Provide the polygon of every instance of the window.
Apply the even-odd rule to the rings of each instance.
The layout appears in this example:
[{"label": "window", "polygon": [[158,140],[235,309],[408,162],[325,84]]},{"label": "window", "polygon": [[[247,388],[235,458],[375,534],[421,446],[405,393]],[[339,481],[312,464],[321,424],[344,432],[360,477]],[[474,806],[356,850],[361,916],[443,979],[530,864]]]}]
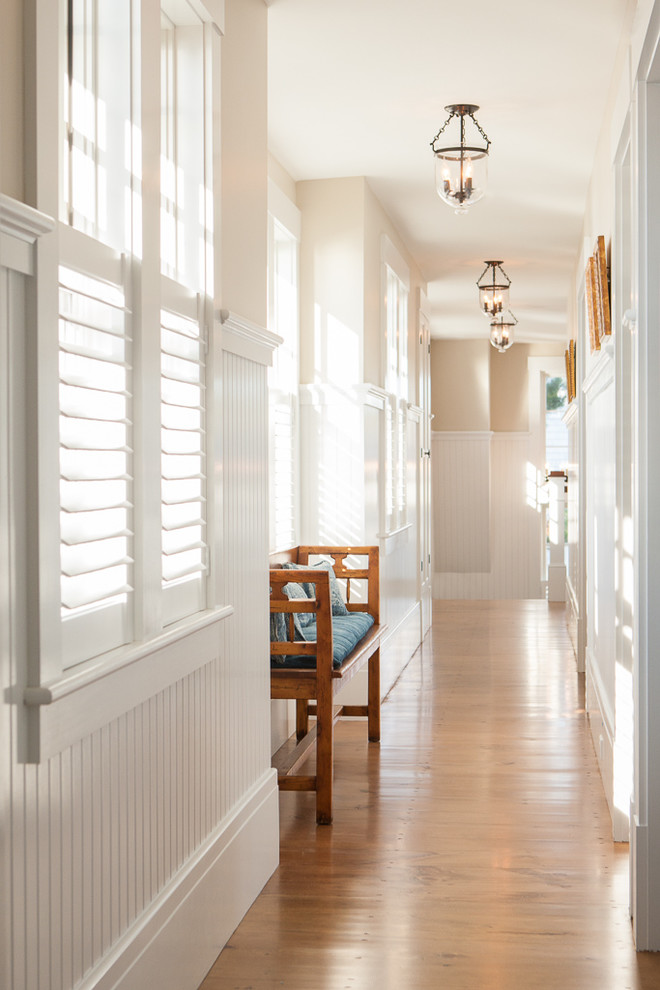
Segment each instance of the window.
[{"label": "window", "polygon": [[112,4],[100,0],[67,0],[66,81],[64,86],[62,180],[61,219],[77,230],[121,251],[128,246],[131,204],[130,192],[133,132],[131,126],[131,20],[132,6],[130,0],[113,0]]},{"label": "window", "polygon": [[407,441],[408,419],[408,315],[409,273],[404,261],[389,240],[384,236],[382,246],[385,347],[384,380],[388,396],[385,408],[383,518],[382,525],[385,533],[390,533],[407,525]]},{"label": "window", "polygon": [[546,378],[545,426],[546,462],[547,469],[551,471],[565,471],[568,463],[568,432],[563,420],[567,404],[567,390],[565,378],[560,376]]},{"label": "window", "polygon": [[[210,567],[208,501],[212,497],[206,471],[209,422],[206,384],[212,370],[207,352],[214,278],[213,232],[214,72],[219,60],[218,28],[203,0],[164,0],[160,14],[161,33],[141,30],[134,0],[68,0],[64,8],[65,61],[61,124],[59,278],[60,617],[62,669],[156,635],[173,623],[206,610],[212,602],[208,581]],[[155,106],[161,96],[160,145],[142,140],[143,108]],[[161,70],[146,82],[139,64],[144,59]],[[142,184],[141,175],[160,176],[159,186]],[[140,16],[154,17],[156,11],[145,6]]]},{"label": "window", "polygon": [[205,93],[212,82],[206,52],[204,24],[189,4],[166,0],[161,11],[161,63],[160,238],[161,299],[168,306],[160,311],[161,390],[161,564],[164,625],[205,608],[208,565],[206,455],[206,302],[213,293],[213,239],[210,137],[206,123]]},{"label": "window", "polygon": [[298,544],[298,487],[299,465],[298,404],[299,386],[298,251],[300,221],[298,211],[274,184],[269,185],[269,329],[281,337],[283,341],[276,350],[269,378],[269,405],[270,427],[269,453],[270,483],[270,539],[271,551]]},{"label": "window", "polygon": [[205,70],[203,23],[187,5],[168,3],[169,14],[163,10],[161,16],[161,272],[179,283],[197,289],[206,281],[207,253],[212,250],[210,211],[210,192],[207,188],[204,114]]}]

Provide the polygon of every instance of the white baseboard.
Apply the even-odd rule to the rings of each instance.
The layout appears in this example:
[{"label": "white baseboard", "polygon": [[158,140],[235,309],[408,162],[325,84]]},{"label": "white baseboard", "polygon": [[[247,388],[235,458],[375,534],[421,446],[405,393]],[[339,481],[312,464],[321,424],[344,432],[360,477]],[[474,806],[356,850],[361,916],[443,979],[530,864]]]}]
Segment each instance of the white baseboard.
[{"label": "white baseboard", "polygon": [[104,959],[79,986],[79,990],[144,990],[150,986],[161,990],[196,990],[239,923],[277,866],[279,859],[279,821],[277,780],[275,771],[268,770],[228,821],[220,827]]},{"label": "white baseboard", "polygon": [[603,684],[597,660],[591,650],[587,648],[586,679],[586,701],[589,718],[589,724],[604,790],[612,822],[612,837],[615,842],[628,842],[630,837],[630,824],[627,807],[619,808],[615,799],[615,763],[616,725],[614,713],[607,697],[607,693]]},{"label": "white baseboard", "polygon": [[650,930],[649,903],[649,851],[648,844],[649,832],[648,827],[639,823],[637,816],[633,814],[632,819],[630,855],[631,895],[630,909],[632,918],[635,946],[638,951],[657,951],[660,947],[660,938],[657,932],[653,934]]},{"label": "white baseboard", "polygon": [[568,575],[566,581],[566,600],[568,604],[567,613],[567,625],[575,653],[578,673],[584,673],[586,665],[585,654],[585,647],[584,618],[580,612],[578,595]]}]

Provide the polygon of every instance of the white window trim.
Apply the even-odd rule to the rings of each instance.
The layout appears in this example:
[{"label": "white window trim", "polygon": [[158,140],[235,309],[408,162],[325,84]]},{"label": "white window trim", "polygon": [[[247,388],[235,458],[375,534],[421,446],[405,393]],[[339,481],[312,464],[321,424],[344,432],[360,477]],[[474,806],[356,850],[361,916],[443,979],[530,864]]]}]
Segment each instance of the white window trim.
[{"label": "white window trim", "polygon": [[[410,270],[403,257],[387,235],[381,234],[381,339],[383,343],[381,354],[381,374],[386,398],[381,419],[380,458],[384,476],[391,454],[393,512],[388,515],[384,485],[380,485],[380,540],[386,540],[399,535],[411,527],[407,517],[407,501],[406,484],[407,470],[405,466],[403,479],[404,505],[397,507],[397,474],[400,467],[399,446],[401,442],[397,427],[400,411],[404,417],[404,427],[408,412],[408,395],[402,395],[399,385],[396,392],[389,391],[390,380],[387,300],[388,296],[388,269],[392,271],[407,292],[406,344],[407,351],[410,317]],[[391,409],[393,433],[392,450],[388,451],[386,416]],[[401,351],[397,346],[397,364]]]},{"label": "white window trim", "polygon": [[[269,279],[269,315],[272,307],[272,280],[271,275],[274,264],[274,224],[280,225],[296,244],[296,287],[297,291],[296,310],[296,384],[292,391],[278,389],[276,384],[269,384],[269,411],[277,394],[289,404],[292,419],[293,507],[292,517],[290,520],[292,536],[289,545],[299,543],[301,503],[300,421],[300,392],[299,379],[300,357],[300,256],[301,212],[276,183],[269,177],[268,188],[269,257],[268,261]],[[269,543],[271,552],[282,550],[288,547],[278,545],[273,525],[273,505],[271,492],[271,506],[269,512]],[[272,423],[269,432],[269,475],[273,478],[273,442]],[[282,344],[285,339],[278,337]]]}]

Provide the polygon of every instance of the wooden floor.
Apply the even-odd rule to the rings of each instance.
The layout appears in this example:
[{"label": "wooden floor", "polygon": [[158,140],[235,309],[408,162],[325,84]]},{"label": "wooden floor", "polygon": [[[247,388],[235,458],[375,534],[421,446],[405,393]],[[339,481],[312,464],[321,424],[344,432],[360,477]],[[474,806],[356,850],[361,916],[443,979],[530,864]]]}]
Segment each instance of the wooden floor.
[{"label": "wooden floor", "polygon": [[290,990],[550,990],[657,990],[660,986],[660,954],[635,954],[628,915],[628,847],[611,842],[610,823],[583,706],[583,695],[565,628],[563,606],[534,602],[436,602],[432,632],[410,663],[383,705],[381,745],[367,744],[365,725],[343,722],[337,726],[334,826],[314,825],[314,794],[281,793],[281,865],[229,942],[203,984],[203,990],[286,988]]}]

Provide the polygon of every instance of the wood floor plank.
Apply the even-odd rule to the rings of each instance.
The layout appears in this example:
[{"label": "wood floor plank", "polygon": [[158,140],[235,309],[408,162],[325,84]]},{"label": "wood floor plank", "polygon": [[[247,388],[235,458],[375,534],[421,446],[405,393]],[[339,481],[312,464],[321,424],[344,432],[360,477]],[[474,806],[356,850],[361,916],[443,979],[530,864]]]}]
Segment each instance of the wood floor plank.
[{"label": "wood floor plank", "polygon": [[281,793],[281,864],[210,971],[201,989],[390,990],[660,990],[660,954],[635,954],[628,914],[628,847],[611,841],[611,826],[584,710],[584,685],[578,676],[561,606],[538,602],[436,602],[432,630],[382,706],[381,744],[367,744],[363,726],[339,721],[335,738],[335,814],[333,827],[315,826],[313,793]]}]

